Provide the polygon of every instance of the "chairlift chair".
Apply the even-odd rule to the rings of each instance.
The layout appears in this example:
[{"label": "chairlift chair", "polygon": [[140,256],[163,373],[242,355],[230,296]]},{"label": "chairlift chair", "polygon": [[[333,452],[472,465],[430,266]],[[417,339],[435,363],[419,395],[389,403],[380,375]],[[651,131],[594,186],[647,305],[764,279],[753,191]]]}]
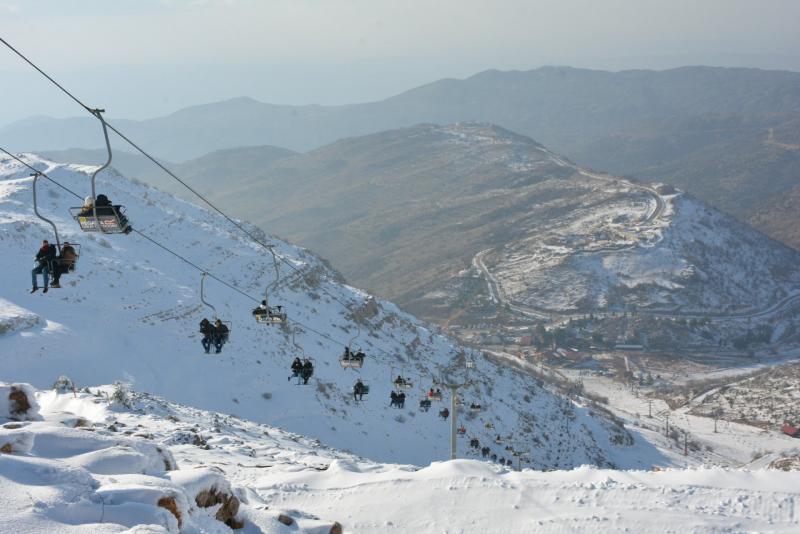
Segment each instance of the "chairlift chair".
[{"label": "chairlift chair", "polygon": [[487,429],[492,430],[495,428],[492,422],[486,422],[484,426]]},{"label": "chairlift chair", "polygon": [[130,233],[131,229],[124,206],[116,205],[97,206],[96,178],[99,173],[110,166],[112,159],[112,154],[106,122],[102,116],[104,110],[96,109],[91,111],[94,116],[100,120],[102,127],[108,155],[106,162],[94,171],[91,178],[92,202],[91,210],[86,207],[69,207],[70,214],[84,232],[99,232],[107,234],[125,234]]},{"label": "chairlift chair", "polygon": [[[212,316],[215,322],[219,320],[216,312],[216,308],[211,304],[205,300],[204,291],[204,282],[206,277],[208,273],[203,272],[201,277],[200,292],[200,299],[203,304],[211,309],[213,313]],[[229,343],[230,335],[232,331],[232,323],[229,321],[224,321],[220,320],[221,323],[226,326],[227,332],[222,335],[222,339],[223,345]]]},{"label": "chairlift chair", "polygon": [[277,258],[271,246],[268,249],[272,255],[276,278],[274,282],[265,288],[265,295],[261,305],[253,310],[252,314],[257,322],[262,324],[275,325],[284,324],[287,320],[287,315],[282,306],[269,307],[269,289],[277,284],[280,279],[280,273],[277,262]]},{"label": "chairlift chair", "polygon": [[344,352],[339,360],[341,366],[346,369],[350,368],[359,369],[363,367],[365,355],[361,350],[353,351],[351,349],[352,343],[360,334],[360,327],[356,324],[357,331],[355,336],[349,340]]},{"label": "chairlift chair", "polygon": [[[48,266],[50,273],[54,273],[56,267],[62,267],[67,261],[61,258],[62,252],[62,246],[56,225],[50,220],[41,215],[38,209],[37,188],[38,178],[43,175],[37,171],[31,175],[33,178],[32,193],[33,191],[33,206],[35,215],[42,220],[48,223],[52,228],[54,233],[56,248],[58,255]],[[76,272],[77,264],[81,254],[81,245],[73,242],[64,242],[74,249],[75,257],[66,267],[64,274],[70,274]]]},{"label": "chairlift chair", "polygon": [[457,429],[457,433],[459,437],[465,437],[466,433],[466,427],[464,427],[463,425],[458,428]]}]

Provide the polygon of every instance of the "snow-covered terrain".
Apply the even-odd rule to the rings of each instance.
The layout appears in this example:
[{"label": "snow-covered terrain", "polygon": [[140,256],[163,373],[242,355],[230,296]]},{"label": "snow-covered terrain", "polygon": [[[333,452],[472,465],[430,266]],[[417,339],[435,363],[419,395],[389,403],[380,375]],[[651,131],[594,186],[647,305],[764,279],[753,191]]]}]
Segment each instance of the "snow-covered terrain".
[{"label": "snow-covered terrain", "polygon": [[[480,403],[484,411],[461,413],[467,433],[500,457],[509,443],[531,456],[532,465],[539,468],[573,467],[586,463],[602,466],[645,467],[670,463],[646,442],[633,442],[625,429],[590,407],[570,402],[532,379],[476,356],[474,369],[466,369],[464,350],[448,338],[435,333],[388,302],[372,300],[367,294],[342,284],[326,264],[307,251],[272,238],[276,251],[299,270],[299,274],[281,262],[281,281],[270,296],[270,303],[285,305],[290,318],[314,330],[300,328],[293,347],[290,329],[256,324],[250,313],[255,302],[207,278],[205,298],[215,305],[220,317],[232,323],[231,340],[219,355],[204,355],[197,330],[200,319],[211,314],[199,300],[200,272],[135,234],[106,236],[82,235],[66,210],[79,201],[44,179],[39,184],[40,212],[56,221],[63,239],[83,245],[77,273],[62,277],[63,288],[29,294],[31,261],[42,239],[52,239],[50,228],[32,214],[29,171],[10,159],[0,161],[0,270],[5,273],[0,295],[3,323],[16,325],[0,337],[0,378],[47,387],[63,373],[80,385],[124,381],[141,390],[192,406],[236,415],[293,431],[373,459],[422,465],[449,457],[449,423],[438,418],[438,402],[427,413],[417,408],[420,397],[443,372],[475,383],[463,391],[464,404]],[[109,172],[100,180],[101,190],[126,207],[134,227],[256,299],[275,278],[270,255],[215,214]],[[88,167],[58,165],[27,155],[25,159],[70,189],[85,195],[89,190]],[[352,342],[369,354],[362,371],[344,370],[338,364],[343,345],[359,333],[356,323],[360,323],[360,336]],[[303,353],[314,358],[316,371],[307,387],[287,379],[292,358]],[[392,379],[399,373],[415,381],[402,411],[389,406]],[[372,389],[362,402],[354,402],[351,388],[358,376]],[[458,454],[475,454],[462,438]],[[505,438],[504,444],[493,443],[497,434]]]},{"label": "snow-covered terrain", "polygon": [[[556,312],[637,309],[717,315],[754,312],[767,308],[794,294],[800,279],[797,253],[767,238],[748,227],[688,196],[679,194],[643,196],[643,187],[620,180],[611,184],[590,174],[576,180],[586,197],[579,208],[542,223],[528,237],[510,243],[487,257],[487,265],[503,296],[513,303]],[[657,200],[663,202],[664,208],[650,220]]]},{"label": "snow-covered terrain", "polygon": [[227,532],[223,520],[248,532],[283,533],[484,532],[796,532],[800,526],[797,510],[800,499],[796,473],[762,469],[749,472],[718,468],[662,471],[616,471],[585,467],[569,471],[514,471],[473,460],[438,463],[425,467],[376,463],[321,446],[318,442],[263,425],[167,402],[159,398],[106,386],[74,392],[69,387],[37,393],[41,415],[0,412],[0,446],[14,436],[25,435],[28,448],[0,455],[0,531],[32,532]]}]

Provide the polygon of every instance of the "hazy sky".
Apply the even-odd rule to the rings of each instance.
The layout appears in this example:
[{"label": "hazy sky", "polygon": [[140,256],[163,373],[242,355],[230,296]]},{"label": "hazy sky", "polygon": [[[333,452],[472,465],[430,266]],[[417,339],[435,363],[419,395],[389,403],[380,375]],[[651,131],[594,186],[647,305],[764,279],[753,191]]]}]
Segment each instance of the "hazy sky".
[{"label": "hazy sky", "polygon": [[[110,117],[144,118],[164,114],[185,106],[244,95],[272,103],[309,104],[336,104],[381,99],[412,87],[444,77],[465,77],[485,69],[529,69],[548,64],[617,70],[631,68],[667,68],[690,64],[703,64],[800,70],[800,0],[167,0],[0,0],[0,34],[52,73],[91,105],[107,107]],[[81,111],[2,47],[0,51],[0,124],[31,115],[76,116]]]}]

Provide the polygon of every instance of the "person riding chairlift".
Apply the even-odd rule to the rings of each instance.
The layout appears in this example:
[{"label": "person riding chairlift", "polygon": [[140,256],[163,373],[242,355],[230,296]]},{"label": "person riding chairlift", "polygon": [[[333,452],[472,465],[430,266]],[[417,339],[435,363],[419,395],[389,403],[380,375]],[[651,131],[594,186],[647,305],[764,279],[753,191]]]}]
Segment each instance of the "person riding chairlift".
[{"label": "person riding chairlift", "polygon": [[292,363],[291,367],[292,375],[288,379],[299,377],[301,373],[303,368],[303,364],[299,357],[296,357]]},{"label": "person riding chairlift", "polygon": [[216,351],[216,353],[220,353],[223,345],[228,341],[229,331],[228,327],[219,319],[217,319],[214,324],[214,331],[213,340]]},{"label": "person riding chairlift", "polygon": [[266,315],[268,311],[268,308],[266,300],[262,300],[260,304],[252,311],[252,315],[256,316],[259,315]]},{"label": "person riding chairlift", "polygon": [[303,380],[303,385],[307,385],[308,381],[313,374],[313,365],[310,360],[306,359],[304,363],[302,364],[301,375],[300,375]]},{"label": "person riding chairlift", "polygon": [[53,264],[52,278],[53,278],[51,286],[53,288],[60,288],[60,278],[62,274],[67,274],[73,267],[78,258],[78,256],[74,248],[70,243],[65,241],[63,246],[61,248],[61,253]]},{"label": "person riding chairlift", "polygon": [[206,317],[200,323],[200,332],[203,336],[201,342],[206,354],[210,353],[210,348],[213,342],[214,332],[214,327]]},{"label": "person riding chairlift", "polygon": [[32,277],[32,288],[31,293],[38,291],[37,278],[37,274],[42,274],[44,286],[43,294],[48,292],[49,275],[56,255],[55,247],[51,246],[47,240],[43,240],[42,245],[35,255],[36,267],[31,271]]},{"label": "person riding chairlift", "polygon": [[354,400],[358,402],[359,398],[363,399],[363,384],[360,379],[354,384],[353,388]]},{"label": "person riding chairlift", "polygon": [[121,205],[113,205],[106,195],[99,194],[93,204],[91,196],[87,196],[81,209],[79,216],[87,217],[92,216],[96,213],[97,217],[104,216],[115,216],[118,220],[120,226],[125,234],[129,234],[132,230],[127,218],[121,211]]}]

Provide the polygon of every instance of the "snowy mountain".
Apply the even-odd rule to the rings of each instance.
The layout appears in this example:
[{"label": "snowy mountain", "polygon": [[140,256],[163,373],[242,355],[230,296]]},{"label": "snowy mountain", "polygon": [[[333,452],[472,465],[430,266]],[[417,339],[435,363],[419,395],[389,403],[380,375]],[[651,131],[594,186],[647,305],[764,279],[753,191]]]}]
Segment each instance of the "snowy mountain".
[{"label": "snowy mountain", "polygon": [[[539,472],[528,470],[517,472],[474,460],[434,463],[426,467],[376,463],[322,446],[318,442],[272,427],[172,403],[158,397],[107,386],[73,392],[63,381],[56,390],[34,392],[29,386],[0,384],[0,494],[0,531],[24,534],[37,532],[222,533],[235,526],[245,533],[280,533],[489,532],[523,533],[536,532],[796,532],[799,527],[797,473],[760,468],[751,472],[718,468],[672,469],[657,472],[604,470],[586,466],[570,471]],[[23,391],[27,409],[4,401],[14,391]]]},{"label": "snowy mountain", "polygon": [[[461,410],[467,434],[502,457],[511,446],[531,455],[531,465],[544,468],[584,465],[646,467],[668,461],[646,443],[636,440],[623,427],[587,401],[571,401],[547,389],[547,385],[474,355],[474,368],[467,369],[464,349],[393,306],[342,283],[340,277],[312,253],[271,237],[277,253],[296,269],[280,263],[280,279],[270,294],[270,304],[284,304],[291,319],[302,324],[293,345],[290,329],[255,323],[250,312],[266,285],[276,283],[270,255],[216,214],[110,172],[102,174],[99,187],[114,201],[126,206],[134,227],[242,292],[238,293],[209,278],[206,282],[206,299],[215,305],[221,319],[232,321],[231,339],[220,355],[204,355],[197,330],[200,319],[212,315],[199,299],[200,271],[135,234],[106,236],[82,234],[66,210],[80,201],[45,179],[39,183],[39,210],[59,226],[62,241],[79,242],[81,253],[77,273],[62,277],[63,288],[29,294],[31,261],[42,239],[53,237],[48,226],[33,215],[30,172],[11,159],[0,160],[0,267],[5,276],[0,292],[0,377],[5,380],[26,381],[45,389],[62,373],[80,385],[125,382],[140,390],[194,407],[232,414],[276,426],[373,459],[422,465],[449,456],[449,424],[437,417],[438,403],[427,413],[417,409],[420,397],[441,374],[474,381],[463,393],[464,404],[481,403],[483,411]],[[81,196],[89,192],[89,166],[59,165],[28,154],[24,159]],[[292,358],[303,354],[315,358],[316,372],[306,387],[287,379]],[[415,382],[404,410],[388,407],[393,377],[401,373]],[[337,359],[349,340],[369,355],[361,371],[341,369]],[[351,390],[358,376],[372,389],[362,402],[354,402]],[[460,439],[459,454],[468,454],[468,439]],[[504,443],[493,443],[499,433]]]}]

